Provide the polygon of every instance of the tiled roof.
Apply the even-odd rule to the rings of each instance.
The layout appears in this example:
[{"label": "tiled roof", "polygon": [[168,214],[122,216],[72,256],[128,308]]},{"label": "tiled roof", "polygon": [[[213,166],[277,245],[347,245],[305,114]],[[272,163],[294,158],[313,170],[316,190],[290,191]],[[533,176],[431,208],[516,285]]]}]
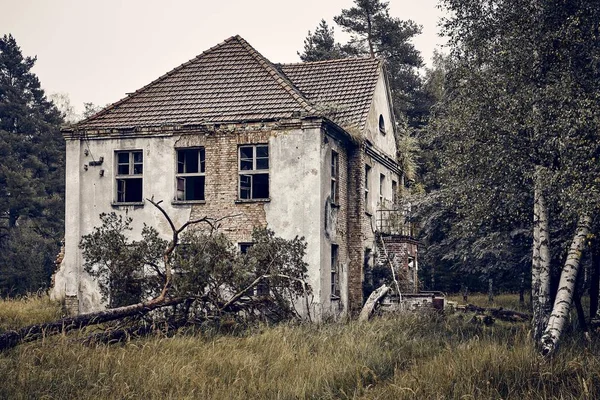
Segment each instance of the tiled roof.
[{"label": "tiled roof", "polygon": [[[207,123],[276,120],[301,115],[327,115],[340,122],[353,122],[363,127],[377,77],[379,61],[371,59],[355,59],[299,64],[289,64],[276,67],[239,36],[234,36],[185,63],[95,115],[73,126],[77,130],[193,125]],[[331,116],[332,105],[337,112]]]},{"label": "tiled roof", "polygon": [[371,58],[349,58],[344,59],[281,65],[281,69],[304,95],[326,113],[332,113],[333,119],[343,125],[350,123],[363,128],[369,110],[378,76],[380,60]]}]

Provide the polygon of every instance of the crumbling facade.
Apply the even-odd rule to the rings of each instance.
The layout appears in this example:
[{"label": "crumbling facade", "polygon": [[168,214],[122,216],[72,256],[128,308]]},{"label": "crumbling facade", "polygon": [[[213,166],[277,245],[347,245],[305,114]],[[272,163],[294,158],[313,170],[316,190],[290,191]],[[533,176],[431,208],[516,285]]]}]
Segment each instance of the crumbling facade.
[{"label": "crumbling facade", "polygon": [[303,235],[308,243],[306,260],[309,265],[309,283],[312,287],[311,314],[318,317],[336,317],[361,309],[365,269],[376,259],[365,255],[377,252],[377,215],[382,205],[394,203],[397,191],[403,183],[402,172],[397,165],[393,112],[383,64],[379,59],[360,58],[297,64],[273,65],[238,35],[212,48],[88,119],[64,131],[67,155],[65,256],[56,275],[52,296],[67,299],[82,313],[103,308],[96,282],[83,270],[83,260],[78,245],[82,237],[100,223],[99,214],[115,211],[133,217],[135,235],[140,235],[144,223],[154,226],[167,238],[171,230],[158,210],[144,199],[163,200],[163,206],[177,225],[200,216],[220,217],[236,215],[221,222],[221,228],[234,244],[249,244],[254,226],[267,226],[284,239]]}]

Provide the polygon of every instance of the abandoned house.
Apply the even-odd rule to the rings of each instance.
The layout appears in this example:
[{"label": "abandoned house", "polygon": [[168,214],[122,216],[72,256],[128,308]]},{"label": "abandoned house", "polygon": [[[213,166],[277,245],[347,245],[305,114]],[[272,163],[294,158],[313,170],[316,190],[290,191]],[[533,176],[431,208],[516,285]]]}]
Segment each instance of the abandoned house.
[{"label": "abandoned house", "polygon": [[133,218],[134,234],[139,236],[144,223],[154,226],[166,238],[170,237],[170,227],[159,211],[144,199],[163,200],[164,208],[179,226],[191,218],[237,215],[222,222],[222,230],[238,247],[249,244],[254,226],[269,226],[277,235],[288,239],[303,235],[308,243],[305,259],[309,266],[312,315],[335,317],[360,310],[363,303],[363,286],[375,262],[393,265],[416,287],[417,246],[398,206],[397,193],[404,180],[396,158],[395,125],[383,61],[369,57],[280,65],[271,63],[238,35],[208,50],[91,117],[63,131],[66,142],[66,225],[64,258],[56,274],[52,297],[65,299],[73,312],[90,312],[104,307],[96,284],[84,270],[79,244],[81,237],[100,224],[99,213],[125,213]]}]

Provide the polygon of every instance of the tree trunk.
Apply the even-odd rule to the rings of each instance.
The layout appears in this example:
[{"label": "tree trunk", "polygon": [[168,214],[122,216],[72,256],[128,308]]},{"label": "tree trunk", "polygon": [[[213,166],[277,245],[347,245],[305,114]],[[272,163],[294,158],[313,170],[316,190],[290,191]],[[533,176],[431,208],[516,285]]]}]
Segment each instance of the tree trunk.
[{"label": "tree trunk", "polygon": [[586,238],[590,232],[591,218],[585,214],[579,220],[576,232],[569,250],[565,264],[562,270],[559,284],[553,308],[547,326],[541,339],[542,351],[542,355],[549,355],[555,350],[559,342],[560,337],[564,329],[565,323],[569,317],[570,309],[575,289],[577,275],[580,263],[581,253],[584,247]]},{"label": "tree trunk", "polygon": [[390,288],[385,284],[380,287],[371,293],[371,294],[365,303],[359,315],[358,320],[359,322],[368,320],[372,314],[376,306],[383,298],[389,292]]},{"label": "tree trunk", "polygon": [[87,314],[83,314],[73,317],[64,318],[53,322],[28,326],[15,331],[10,331],[0,334],[0,351],[12,348],[21,343],[34,341],[49,336],[63,333],[88,326],[99,324],[124,318],[130,316],[145,314],[155,309],[179,304],[185,301],[187,298],[176,298],[172,299],[163,299],[159,301],[155,299],[145,303],[141,303]]},{"label": "tree trunk", "polygon": [[550,261],[549,246],[548,211],[543,191],[542,172],[542,167],[536,166],[534,178],[534,205],[533,228],[532,282],[532,300],[533,312],[532,325],[533,336],[535,340],[540,339],[549,317],[551,310],[550,281]]},{"label": "tree trunk", "polygon": [[494,302],[493,282],[493,278],[488,278],[488,301],[490,304]]}]

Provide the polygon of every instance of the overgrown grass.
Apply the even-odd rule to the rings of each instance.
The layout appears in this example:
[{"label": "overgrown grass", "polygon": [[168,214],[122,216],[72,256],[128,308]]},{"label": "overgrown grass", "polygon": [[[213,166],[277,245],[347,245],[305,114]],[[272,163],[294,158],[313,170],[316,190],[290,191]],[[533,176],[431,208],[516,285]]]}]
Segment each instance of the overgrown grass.
[{"label": "overgrown grass", "polygon": [[52,321],[61,317],[61,306],[56,302],[51,301],[48,296],[42,295],[31,295],[20,298],[0,300],[0,332],[12,329],[16,329],[22,327],[33,324]]},{"label": "overgrown grass", "polygon": [[[494,300],[491,304],[488,300],[488,294],[475,293],[468,295],[467,303],[476,305],[482,307],[500,307],[507,309],[524,312],[530,312],[529,305],[529,300],[527,296],[525,299],[525,304],[520,304],[518,294],[510,294],[506,293],[502,294],[498,294],[494,296]],[[461,294],[455,294],[448,296],[449,300],[455,301],[461,304],[465,303]]]},{"label": "overgrown grass", "polygon": [[528,327],[521,324],[500,323],[487,327],[471,323],[469,315],[403,314],[373,320],[367,323],[312,325],[285,325],[255,329],[239,337],[214,334],[180,334],[172,338],[154,337],[121,345],[84,346],[77,335],[51,338],[41,343],[26,344],[0,355],[0,398],[86,399],[91,398],[114,399],[334,399],[343,398],[386,399],[556,399],[600,398],[600,347],[595,344],[586,348],[575,334],[568,335],[556,358],[547,360],[540,357],[527,336]]}]

